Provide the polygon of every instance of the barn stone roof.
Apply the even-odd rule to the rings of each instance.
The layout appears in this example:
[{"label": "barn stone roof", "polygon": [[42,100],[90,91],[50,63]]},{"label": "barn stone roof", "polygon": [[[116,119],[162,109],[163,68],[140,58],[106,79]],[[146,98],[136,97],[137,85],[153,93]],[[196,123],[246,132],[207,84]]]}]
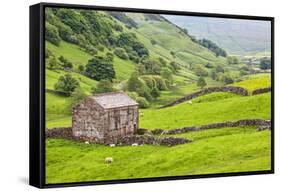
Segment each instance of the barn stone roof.
[{"label": "barn stone roof", "polygon": [[124,93],[122,92],[112,92],[114,93],[110,93],[98,94],[90,97],[94,100],[100,105],[104,108],[106,109],[115,108],[121,107],[132,106],[138,105],[139,104]]}]

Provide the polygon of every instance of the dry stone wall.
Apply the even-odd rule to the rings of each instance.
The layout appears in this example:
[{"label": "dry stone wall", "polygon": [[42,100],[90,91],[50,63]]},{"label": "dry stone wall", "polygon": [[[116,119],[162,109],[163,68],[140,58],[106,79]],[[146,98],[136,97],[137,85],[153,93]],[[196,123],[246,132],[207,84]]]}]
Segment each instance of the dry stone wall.
[{"label": "dry stone wall", "polygon": [[162,108],[173,106],[181,103],[195,98],[203,95],[215,92],[228,92],[238,94],[243,96],[247,96],[249,95],[247,90],[241,87],[231,86],[223,86],[221,87],[211,87],[203,89],[194,93],[189,94],[179,99],[164,106]]},{"label": "dry stone wall", "polygon": [[255,95],[264,93],[271,92],[271,87],[266,87],[268,88],[257,89],[252,92],[252,95]]},{"label": "dry stone wall", "polygon": [[263,130],[267,129],[271,130],[271,120],[253,119],[245,119],[241,120],[232,122],[225,122],[209,124],[207,125],[186,127],[173,129],[171,130],[157,129],[150,131],[154,134],[177,134],[195,131],[205,130],[210,129],[227,127],[231,127],[248,126],[256,126],[258,127],[257,130]]}]

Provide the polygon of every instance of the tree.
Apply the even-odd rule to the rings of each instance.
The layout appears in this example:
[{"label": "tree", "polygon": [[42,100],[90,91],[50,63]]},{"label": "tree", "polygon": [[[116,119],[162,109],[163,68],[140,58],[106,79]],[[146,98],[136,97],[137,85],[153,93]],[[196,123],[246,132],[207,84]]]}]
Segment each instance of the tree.
[{"label": "tree", "polygon": [[84,72],[85,68],[83,65],[79,65],[78,68],[78,69],[80,72]]},{"label": "tree", "polygon": [[224,68],[222,66],[218,65],[216,67],[216,71],[217,73],[221,72],[224,73]]},{"label": "tree", "polygon": [[268,58],[262,58],[260,61],[260,69],[264,70],[271,69],[271,60]]},{"label": "tree", "polygon": [[61,39],[59,35],[58,29],[55,26],[50,24],[51,23],[46,22],[46,26],[45,35],[46,40],[47,40],[57,46],[59,46]]},{"label": "tree", "polygon": [[217,75],[216,70],[212,69],[210,75],[213,80],[216,80],[217,79]]},{"label": "tree", "polygon": [[151,91],[151,96],[155,99],[156,99],[160,96],[160,92],[157,87],[153,87]]},{"label": "tree", "polygon": [[197,87],[198,85],[201,89],[207,85],[207,84],[204,78],[202,77],[200,77],[197,82]]},{"label": "tree", "polygon": [[208,71],[207,70],[203,68],[204,67],[200,65],[196,67],[195,72],[197,76],[199,76],[203,77],[208,76]]},{"label": "tree", "polygon": [[73,66],[73,64],[68,60],[62,56],[61,56],[58,58],[61,63],[63,68],[66,69],[71,69]]},{"label": "tree", "polygon": [[54,86],[55,90],[62,91],[68,93],[72,93],[76,88],[80,86],[79,81],[71,76],[70,74],[66,74],[64,75],[59,77],[58,81],[57,82]]},{"label": "tree", "polygon": [[113,83],[111,81],[107,80],[100,80],[96,87],[94,87],[92,88],[92,92],[93,94],[104,93],[110,92],[114,92],[117,90],[113,87]]},{"label": "tree", "polygon": [[128,59],[128,56],[126,52],[123,48],[117,48],[114,50],[114,54],[120,58],[126,60]]},{"label": "tree", "polygon": [[225,84],[230,84],[234,82],[233,78],[228,74],[224,74],[222,77],[222,82]]},{"label": "tree", "polygon": [[47,65],[48,69],[51,69],[49,70],[57,69],[59,67],[59,63],[56,58],[55,56],[54,56],[50,58],[48,62],[48,67]]},{"label": "tree", "polygon": [[170,85],[172,85],[173,81],[173,76],[172,72],[169,68],[165,67],[161,69],[161,77],[165,79],[169,82]]},{"label": "tree", "polygon": [[71,100],[71,106],[73,106],[80,102],[81,101],[86,97],[86,95],[82,90],[81,88],[75,88],[75,90],[71,93],[71,97],[70,102]]},{"label": "tree", "polygon": [[227,59],[228,64],[231,64],[229,65],[234,64],[239,64],[239,61],[237,57],[233,56],[228,56]]},{"label": "tree", "polygon": [[88,61],[88,63],[86,66],[86,75],[89,77],[98,81],[103,79],[107,79],[111,81],[115,78],[115,70],[114,70],[112,62],[111,62],[107,59],[104,57],[100,56],[96,56],[94,57]]}]

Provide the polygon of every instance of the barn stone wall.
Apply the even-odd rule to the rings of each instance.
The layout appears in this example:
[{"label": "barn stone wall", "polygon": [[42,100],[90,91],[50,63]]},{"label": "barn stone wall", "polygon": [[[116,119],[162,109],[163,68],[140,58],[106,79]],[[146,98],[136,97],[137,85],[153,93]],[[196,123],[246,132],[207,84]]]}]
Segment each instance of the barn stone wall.
[{"label": "barn stone wall", "polygon": [[83,101],[73,109],[72,120],[72,128],[73,136],[77,138],[83,139],[87,139],[95,141],[95,139],[97,139],[96,141],[104,139],[105,131],[104,125],[106,117],[106,114],[105,110],[92,99],[88,98],[87,98]]},{"label": "barn stone wall", "polygon": [[114,108],[107,110],[107,118],[105,122],[105,126],[108,127],[106,134],[106,137],[109,139],[116,137],[128,135],[133,134],[135,134],[138,128],[138,107],[136,106],[126,106],[128,107]]}]

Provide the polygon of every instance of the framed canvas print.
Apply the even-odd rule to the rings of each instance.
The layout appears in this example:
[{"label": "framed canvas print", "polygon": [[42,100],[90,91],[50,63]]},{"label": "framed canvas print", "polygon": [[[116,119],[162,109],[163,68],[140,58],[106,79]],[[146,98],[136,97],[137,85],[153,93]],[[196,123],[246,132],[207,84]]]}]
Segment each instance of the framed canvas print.
[{"label": "framed canvas print", "polygon": [[274,173],[274,28],[274,17],[249,16],[123,8],[60,4],[40,3],[30,7],[30,184],[41,188],[52,187],[167,180],[245,175]]}]

